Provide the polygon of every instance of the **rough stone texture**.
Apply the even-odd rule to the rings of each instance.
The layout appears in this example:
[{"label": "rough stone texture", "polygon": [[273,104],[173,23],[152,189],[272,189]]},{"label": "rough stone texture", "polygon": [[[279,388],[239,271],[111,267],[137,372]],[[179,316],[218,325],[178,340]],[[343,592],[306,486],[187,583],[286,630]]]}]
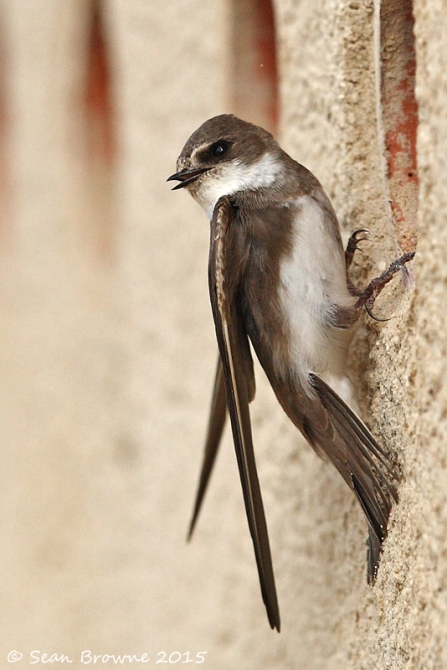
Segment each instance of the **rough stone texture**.
[{"label": "rough stone texture", "polygon": [[[444,122],[438,110],[445,104],[445,85],[440,36],[445,26],[435,24],[441,8],[416,2],[417,92],[420,112],[419,153],[421,188],[419,220],[421,241],[417,258],[417,293],[411,306],[411,294],[402,297],[394,319],[384,326],[371,326],[365,343],[361,332],[355,344],[357,368],[364,369],[371,404],[369,417],[375,433],[400,459],[404,476],[377,584],[372,590],[358,583],[358,561],[345,560],[335,567],[319,565],[335,577],[331,594],[298,586],[297,591],[308,612],[306,629],[300,632],[299,648],[312,649],[298,660],[299,668],[445,668],[445,543],[445,484],[442,419],[445,402],[442,385],[444,363],[442,306],[433,304],[436,295],[441,301],[443,278],[441,223],[445,209],[445,177],[441,167],[445,154],[441,128]],[[279,3],[281,21],[286,37],[299,24],[301,33],[282,40],[285,111],[283,129],[292,151],[299,150],[300,159],[319,174],[347,228],[369,227],[374,244],[368,250],[373,266],[382,268],[393,249],[380,192],[380,169],[377,148],[372,53],[372,2],[329,3],[316,12],[312,8],[295,13],[296,4]],[[326,596],[330,602],[317,619],[312,616],[312,608]],[[358,537],[346,537],[347,551],[352,558],[358,549]],[[310,644],[321,625],[324,642],[315,646]],[[306,75],[297,64],[310,62],[316,71]],[[323,141],[319,140],[315,128],[323,128]],[[312,32],[316,41],[303,39]],[[325,487],[326,494],[333,500],[333,492]]]},{"label": "rough stone texture", "polygon": [[[416,292],[384,296],[383,310],[396,316],[386,325],[365,324],[358,330],[352,360],[359,379],[362,407],[375,434],[401,462],[404,475],[376,587],[368,588],[365,577],[366,531],[361,511],[335,471],[317,458],[286,419],[261,374],[253,414],[255,441],[271,537],[283,623],[281,635],[269,631],[262,604],[230,436],[226,438],[194,541],[187,547],[184,541],[199,465],[215,362],[215,345],[206,285],[208,226],[203,214],[184,193],[171,193],[165,181],[186,138],[205,118],[226,110],[225,75],[228,2],[193,0],[112,0],[104,5],[113,64],[119,150],[114,216],[108,233],[113,253],[105,259],[98,253],[97,237],[104,229],[89,186],[91,177],[82,148],[82,124],[69,112],[81,78],[87,2],[48,0],[3,0],[3,26],[8,44],[15,216],[3,236],[0,291],[0,381],[2,438],[2,634],[0,658],[14,648],[24,652],[23,668],[31,650],[72,654],[75,669],[84,648],[99,654],[150,652],[154,664],[159,651],[208,651],[204,667],[220,670],[269,668],[306,670],[447,668],[446,535],[446,374],[445,319],[447,183],[446,72],[444,41],[447,20],[443,0],[415,1],[420,127],[418,144],[421,184]],[[394,254],[382,193],[376,123],[372,2],[276,0],[280,52],[283,145],[321,179],[346,229],[368,227],[372,242],[355,264],[359,281],[384,268]]]}]

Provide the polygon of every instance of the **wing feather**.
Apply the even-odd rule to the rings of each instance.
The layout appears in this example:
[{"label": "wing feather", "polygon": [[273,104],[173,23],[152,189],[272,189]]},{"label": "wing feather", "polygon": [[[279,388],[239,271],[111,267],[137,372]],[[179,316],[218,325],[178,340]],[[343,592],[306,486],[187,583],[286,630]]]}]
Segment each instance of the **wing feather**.
[{"label": "wing feather", "polygon": [[202,465],[192,518],[190,523],[188,535],[188,541],[192,536],[202,504],[214,465],[225,425],[226,417],[226,398],[225,385],[221,360],[219,355],[216,373],[209,421]]},{"label": "wing feather", "polygon": [[237,298],[242,262],[237,251],[234,210],[227,196],[217,202],[211,223],[211,231],[209,265],[209,281],[210,295],[226,391],[226,402],[230,417],[245,506],[257,564],[262,594],[271,627],[280,630],[280,618],[267,527],[255,460],[252,438],[249,408],[249,403],[254,391],[252,380],[252,361],[247,359],[248,341],[240,316]]},{"label": "wing feather", "polygon": [[387,456],[363,423],[335,392],[320,378],[313,374],[309,378],[317,396],[314,400],[308,399],[306,411],[311,420],[306,423],[305,433],[309,440],[318,450],[325,453],[354,492],[365,514],[368,524],[369,535],[368,546],[368,582],[373,583],[376,575],[380,558],[381,545],[387,534],[387,525],[393,499],[397,500],[397,494],[393,482],[397,476]]}]

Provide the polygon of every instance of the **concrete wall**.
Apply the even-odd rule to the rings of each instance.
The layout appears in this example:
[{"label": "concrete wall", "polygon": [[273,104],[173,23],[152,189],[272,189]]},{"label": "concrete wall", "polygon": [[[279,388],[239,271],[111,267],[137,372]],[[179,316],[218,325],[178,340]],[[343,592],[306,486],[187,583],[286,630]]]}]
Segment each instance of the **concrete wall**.
[{"label": "concrete wall", "polygon": [[[352,360],[360,382],[362,407],[376,436],[399,458],[404,474],[376,587],[365,585],[366,530],[361,512],[337,473],[316,457],[283,415],[261,373],[253,413],[255,442],[270,531],[283,623],[281,635],[270,632],[263,609],[230,436],[226,438],[194,541],[188,547],[184,540],[198,474],[216,354],[206,281],[208,225],[202,212],[184,193],[171,193],[165,181],[186,138],[205,119],[228,108],[231,1],[169,0],[158,2],[111,0],[102,6],[112,70],[117,158],[103,180],[87,156],[85,122],[74,102],[82,89],[89,15],[88,0],[3,0],[1,23],[6,53],[10,210],[1,234],[0,327],[1,466],[2,608],[0,658],[15,648],[25,655],[14,667],[29,668],[31,651],[69,655],[78,669],[83,649],[98,654],[150,653],[154,665],[159,651],[207,652],[204,668],[290,668],[307,670],[443,668],[447,666],[446,538],[445,379],[444,317],[447,189],[445,169],[447,92],[444,41],[447,19],[441,0],[416,0],[414,5],[419,113],[418,151],[420,175],[419,236],[415,290],[384,295],[383,311],[395,317],[383,326],[365,322],[356,336]],[[377,134],[373,2],[330,0],[318,3],[276,0],[282,114],[280,135],[284,147],[321,179],[347,231],[366,226],[372,237],[354,268],[360,282],[385,267],[396,253],[383,194],[382,165]]]}]

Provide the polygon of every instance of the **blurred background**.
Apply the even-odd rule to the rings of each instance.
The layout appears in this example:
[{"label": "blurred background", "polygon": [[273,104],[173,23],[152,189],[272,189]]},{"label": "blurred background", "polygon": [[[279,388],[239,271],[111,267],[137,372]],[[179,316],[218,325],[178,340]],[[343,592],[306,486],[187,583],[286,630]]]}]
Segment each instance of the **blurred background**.
[{"label": "blurred background", "polygon": [[[29,668],[32,650],[45,654],[67,655],[79,669],[84,649],[96,654],[149,654],[154,665],[162,653],[207,652],[203,667],[219,669],[445,668],[445,490],[445,357],[439,335],[444,332],[445,238],[445,106],[447,102],[443,41],[447,27],[441,0],[358,0],[325,0],[321,3],[281,0],[0,0],[0,418],[1,432],[0,665],[5,668],[12,649],[24,655],[13,667]],[[253,420],[257,456],[271,538],[283,624],[280,636],[270,631],[261,598],[230,434],[226,436],[193,542],[185,541],[199,470],[216,360],[216,347],[207,287],[208,221],[186,192],[172,193],[166,181],[188,136],[207,118],[228,111],[271,129],[289,152],[318,176],[333,202],[346,231],[368,227],[374,240],[353,270],[358,278],[385,268],[399,250],[414,250],[417,206],[416,139],[421,170],[419,276],[415,302],[406,294],[389,324],[361,326],[353,359],[364,393],[359,400],[379,439],[399,459],[406,474],[376,588],[368,588],[365,580],[366,530],[360,510],[335,471],[319,460],[284,417],[260,371]],[[390,102],[398,98],[413,120],[405,126]],[[393,220],[389,208],[404,191],[403,216]],[[410,26],[403,46],[395,16],[406,16]],[[390,165],[398,168],[396,194],[389,198]],[[417,86],[421,120],[418,131],[415,92],[415,47],[418,58]],[[380,47],[379,25],[391,27],[390,42]],[[381,80],[378,61],[389,67]],[[188,662],[174,654],[170,664]]]},{"label": "blurred background", "polygon": [[[221,0],[132,1],[70,0],[14,0],[0,3],[0,215],[0,384],[2,500],[2,610],[1,659],[13,648],[25,655],[16,667],[28,667],[30,650],[68,655],[78,663],[81,650],[90,649],[99,654],[158,652],[208,652],[207,667],[219,667],[224,660],[213,652],[213,629],[220,619],[234,616],[231,545],[221,539],[219,527],[230,525],[235,505],[243,538],[247,534],[231,443],[227,452],[228,484],[215,487],[219,503],[235,492],[216,524],[209,520],[209,538],[187,546],[185,541],[200,461],[213,380],[216,352],[207,285],[208,221],[186,194],[172,194],[165,180],[175,169],[175,160],[189,134],[211,115],[232,109],[274,129],[278,120],[273,8],[270,2],[240,4],[235,13]],[[248,536],[246,539],[247,566],[262,632],[267,628]],[[242,32],[234,30],[239,21],[245,22],[237,61],[229,56]]]}]

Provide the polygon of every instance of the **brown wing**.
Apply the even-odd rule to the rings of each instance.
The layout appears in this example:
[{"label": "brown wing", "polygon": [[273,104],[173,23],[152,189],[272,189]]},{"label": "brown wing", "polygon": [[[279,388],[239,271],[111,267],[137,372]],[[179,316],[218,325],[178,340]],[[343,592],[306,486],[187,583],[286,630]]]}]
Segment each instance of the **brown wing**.
[{"label": "brown wing", "polygon": [[[187,541],[191,539],[202,505],[217,455],[226,421],[226,397],[225,384],[222,363],[219,355],[217,365],[211,407],[203,458],[198,487],[192,517],[189,528]],[[255,384],[253,364],[249,347],[248,340],[245,341],[246,348],[240,352],[246,363],[245,367],[247,371],[249,383],[249,403],[253,400],[255,393]]]},{"label": "brown wing", "polygon": [[286,395],[276,394],[289,417],[300,429],[310,443],[320,455],[326,455],[332,462],[356,496],[366,516],[369,531],[368,554],[368,582],[373,583],[377,573],[382,543],[387,533],[387,525],[393,499],[398,500],[394,482],[397,476],[388,457],[363,423],[346,404],[325,382],[312,373],[309,380],[316,395],[310,396],[299,389]]},{"label": "brown wing", "polygon": [[253,370],[248,341],[239,312],[238,301],[238,292],[243,263],[243,258],[239,250],[237,236],[237,224],[232,206],[228,198],[223,196],[218,202],[215,208],[211,225],[209,268],[209,289],[226,391],[226,402],[230,417],[249,528],[252,537],[263,598],[271,627],[280,630],[280,618],[267,527],[254,455],[249,408],[249,402],[254,392],[253,381]]},{"label": "brown wing", "polygon": [[225,385],[222,364],[219,356],[216,373],[209,421],[202,465],[192,518],[190,524],[188,535],[188,540],[191,539],[202,504],[215,461],[220,443],[225,424],[226,414],[226,398]]}]

